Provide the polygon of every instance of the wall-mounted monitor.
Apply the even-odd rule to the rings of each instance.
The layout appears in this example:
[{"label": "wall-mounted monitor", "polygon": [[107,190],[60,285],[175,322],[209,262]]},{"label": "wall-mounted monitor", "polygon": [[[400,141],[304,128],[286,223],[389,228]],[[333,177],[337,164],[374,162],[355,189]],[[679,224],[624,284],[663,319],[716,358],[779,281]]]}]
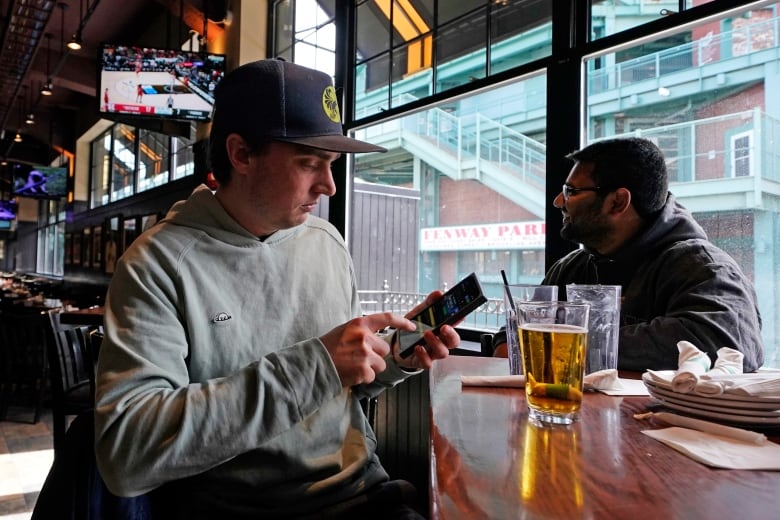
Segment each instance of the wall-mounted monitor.
[{"label": "wall-mounted monitor", "polygon": [[100,47],[98,89],[99,111],[105,115],[123,115],[202,121],[210,121],[213,105],[213,92],[220,80],[224,77],[226,64],[224,55],[177,50],[107,44]]},{"label": "wall-mounted monitor", "polygon": [[58,199],[66,197],[68,193],[68,174],[67,167],[57,167],[35,166],[16,164],[13,168],[13,194],[16,196],[44,199]]},{"label": "wall-mounted monitor", "polygon": [[11,199],[12,200],[0,200],[0,221],[10,221],[15,219],[17,215],[17,206],[16,201]]}]

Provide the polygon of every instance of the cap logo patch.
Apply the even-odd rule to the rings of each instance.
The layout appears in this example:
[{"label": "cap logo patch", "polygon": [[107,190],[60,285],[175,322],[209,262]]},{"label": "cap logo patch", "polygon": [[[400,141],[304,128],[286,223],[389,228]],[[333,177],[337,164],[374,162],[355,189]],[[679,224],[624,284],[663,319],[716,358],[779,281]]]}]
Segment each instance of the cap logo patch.
[{"label": "cap logo patch", "polygon": [[322,103],[325,113],[330,120],[337,123],[341,123],[341,120],[335,88],[332,86],[327,86],[323,92]]}]

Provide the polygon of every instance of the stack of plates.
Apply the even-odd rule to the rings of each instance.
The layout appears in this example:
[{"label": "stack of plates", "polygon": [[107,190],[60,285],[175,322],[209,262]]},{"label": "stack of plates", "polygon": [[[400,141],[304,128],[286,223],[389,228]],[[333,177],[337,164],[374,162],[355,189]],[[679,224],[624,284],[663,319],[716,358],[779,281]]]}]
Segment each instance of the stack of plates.
[{"label": "stack of plates", "polygon": [[667,407],[687,414],[736,424],[760,426],[773,426],[780,425],[780,396],[774,397],[759,397],[724,394],[709,396],[694,394],[685,394],[673,391],[670,384],[653,380],[646,372],[643,376],[643,381],[651,396],[660,401]]}]

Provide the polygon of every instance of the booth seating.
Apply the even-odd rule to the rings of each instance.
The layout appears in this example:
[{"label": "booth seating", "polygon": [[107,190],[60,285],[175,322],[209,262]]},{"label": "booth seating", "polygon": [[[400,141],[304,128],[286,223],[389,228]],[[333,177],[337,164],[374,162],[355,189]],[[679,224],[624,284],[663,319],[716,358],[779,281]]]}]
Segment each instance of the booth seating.
[{"label": "booth seating", "polygon": [[14,312],[6,310],[0,312],[0,420],[5,420],[9,405],[32,403],[33,411],[32,423],[36,423],[40,420],[41,411],[47,392],[49,379],[47,366],[46,333],[48,329],[48,315],[40,312]]}]

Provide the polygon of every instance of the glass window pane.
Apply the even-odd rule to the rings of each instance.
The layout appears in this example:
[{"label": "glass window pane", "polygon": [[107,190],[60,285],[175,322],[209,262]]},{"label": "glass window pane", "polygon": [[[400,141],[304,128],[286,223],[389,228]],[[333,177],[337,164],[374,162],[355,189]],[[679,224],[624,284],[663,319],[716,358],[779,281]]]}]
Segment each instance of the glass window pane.
[{"label": "glass window pane", "polygon": [[96,139],[92,142],[91,176],[90,208],[95,208],[108,203],[108,192],[110,165],[109,161],[111,149],[111,135],[109,131],[102,136]]},{"label": "glass window pane", "polygon": [[[680,5],[678,0],[594,0],[591,13],[591,38],[594,40],[632,28],[666,16],[672,16],[679,11]],[[692,0],[697,4],[705,3],[707,2]]]},{"label": "glass window pane", "polygon": [[525,2],[516,3],[510,2],[497,2],[492,5],[490,13],[491,38],[490,43],[491,54],[490,59],[491,66],[490,73],[493,74],[549,56],[552,50],[552,2],[534,2],[532,8]]},{"label": "glass window pane", "polygon": [[482,10],[486,4],[485,0],[460,0],[456,2],[439,0],[438,5],[438,24],[440,25],[445,24],[474,10]]},{"label": "glass window pane", "polygon": [[291,51],[293,43],[294,26],[293,19],[293,2],[290,0],[282,0],[275,3],[274,8],[274,23],[273,27],[275,56],[283,56]]},{"label": "glass window pane", "polygon": [[332,16],[326,12],[320,7],[320,3],[314,0],[299,0],[295,1],[294,16],[295,14],[293,61],[298,64],[310,67],[333,76],[335,68],[335,26]]},{"label": "glass window pane", "polygon": [[674,35],[587,60],[587,141],[616,136],[639,135],[652,139],[665,152],[670,178],[670,189],[682,204],[691,210],[712,241],[734,257],[755,285],[762,317],[766,366],[780,366],[780,340],[777,328],[780,305],[777,288],[780,251],[776,246],[780,232],[780,211],[777,205],[780,182],[780,106],[775,100],[780,77],[778,18],[774,8],[751,10],[693,27]]},{"label": "glass window pane", "polygon": [[371,59],[381,53],[387,52],[391,47],[391,25],[389,19],[382,10],[378,8],[375,2],[373,0],[364,2],[357,7],[357,11],[356,18],[357,22],[356,31],[356,63],[360,63],[367,59]]},{"label": "glass window pane", "polygon": [[194,159],[193,144],[191,140],[178,137],[172,137],[172,151],[171,149],[172,160],[173,180],[194,174]]},{"label": "glass window pane", "polygon": [[[115,201],[129,196],[134,193],[136,161],[136,128],[123,124],[118,124],[114,126],[113,139],[113,150],[111,176],[111,200]],[[142,178],[146,176],[146,167],[142,162],[139,166],[139,174]]]},{"label": "glass window pane", "polygon": [[356,97],[359,101],[356,105],[355,116],[357,119],[389,109],[389,101],[390,90],[386,88],[389,84],[390,54],[384,54],[357,66],[355,79],[356,87]]},{"label": "glass window pane", "polygon": [[[360,130],[354,137],[391,146],[387,154],[360,154],[354,157],[355,180],[351,214],[350,243],[365,312],[373,312],[389,291],[395,300],[411,302],[434,289],[450,286],[472,271],[477,272],[488,296],[497,301],[502,297],[501,269],[505,269],[511,283],[539,283],[544,275],[545,226],[543,221],[546,207],[545,180],[546,76],[541,74]],[[503,323],[503,316],[477,311],[466,324],[494,330]],[[533,114],[533,121],[507,117],[519,113]]]},{"label": "glass window pane", "polygon": [[486,10],[478,10],[451,23],[439,27],[439,32],[434,42],[437,61],[436,71],[437,75],[436,91],[441,92],[477,79],[483,78],[487,75],[486,64],[486,34]]},{"label": "glass window pane", "polygon": [[139,159],[138,192],[162,185],[168,181],[168,163],[170,155],[168,148],[169,137],[167,135],[143,130],[139,130],[140,141],[139,150]]}]

